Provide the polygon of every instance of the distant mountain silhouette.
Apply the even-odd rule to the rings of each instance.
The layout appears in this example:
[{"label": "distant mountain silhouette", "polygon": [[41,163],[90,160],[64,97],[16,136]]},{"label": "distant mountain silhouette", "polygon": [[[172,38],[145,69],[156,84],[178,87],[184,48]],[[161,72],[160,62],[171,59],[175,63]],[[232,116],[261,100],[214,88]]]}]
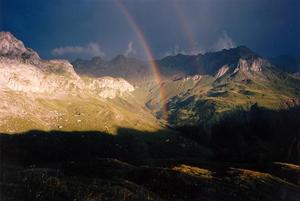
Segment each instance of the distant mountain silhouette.
[{"label": "distant mountain silhouette", "polygon": [[282,70],[286,72],[293,73],[300,73],[300,56],[296,57],[296,56],[285,55],[281,55],[276,57],[270,58],[270,61],[275,65]]}]

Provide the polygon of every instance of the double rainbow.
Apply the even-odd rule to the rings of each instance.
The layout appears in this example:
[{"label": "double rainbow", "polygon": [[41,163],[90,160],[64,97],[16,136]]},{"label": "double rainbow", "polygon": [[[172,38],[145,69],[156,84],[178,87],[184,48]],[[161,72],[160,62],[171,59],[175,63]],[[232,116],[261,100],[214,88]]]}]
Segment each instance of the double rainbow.
[{"label": "double rainbow", "polygon": [[[168,116],[168,113],[166,101],[167,99],[165,89],[162,82],[162,77],[159,69],[152,52],[150,45],[149,45],[143,32],[136,21],[130,13],[126,6],[122,3],[122,0],[115,0],[115,4],[117,5],[128,21],[133,30],[136,34],[143,48],[147,58],[148,59],[157,84],[159,88],[160,101],[163,113],[162,116],[163,119],[167,120]],[[171,2],[173,2],[173,6],[176,14],[179,20],[180,25],[184,31],[185,34],[189,42],[189,44],[192,49],[196,48],[197,44],[191,28],[189,25],[188,21],[183,12],[178,5],[178,4],[177,0],[175,0]]]}]

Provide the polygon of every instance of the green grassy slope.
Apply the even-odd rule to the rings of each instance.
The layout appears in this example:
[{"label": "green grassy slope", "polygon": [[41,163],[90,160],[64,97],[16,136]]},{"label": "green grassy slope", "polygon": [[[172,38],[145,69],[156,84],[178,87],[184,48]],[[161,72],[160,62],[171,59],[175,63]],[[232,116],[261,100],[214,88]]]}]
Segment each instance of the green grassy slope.
[{"label": "green grassy slope", "polygon": [[45,130],[86,131],[97,130],[114,134],[119,127],[125,127],[148,131],[153,131],[163,127],[155,118],[150,111],[140,105],[125,100],[121,98],[109,99],[104,99],[93,97],[66,97],[60,98],[40,97],[29,100],[21,94],[12,94],[6,97],[6,101],[14,101],[10,107],[15,107],[15,111],[7,111],[8,114],[2,116],[2,120],[0,126],[0,131],[10,133],[26,131],[34,129]]},{"label": "green grassy slope", "polygon": [[220,78],[216,78],[212,76],[203,76],[198,80],[194,80],[190,77],[177,80],[165,80],[163,84],[166,96],[164,101],[160,100],[159,95],[159,87],[154,86],[151,90],[147,100],[147,106],[157,114],[161,113],[161,106],[162,102],[167,102],[169,119],[168,120],[171,125],[194,125],[198,123],[208,122],[212,119],[217,118],[224,113],[239,109],[248,110],[254,104],[264,108],[277,110],[297,106],[300,98],[300,78],[269,68],[265,68],[262,72],[248,73],[239,72],[233,75],[228,74]]}]

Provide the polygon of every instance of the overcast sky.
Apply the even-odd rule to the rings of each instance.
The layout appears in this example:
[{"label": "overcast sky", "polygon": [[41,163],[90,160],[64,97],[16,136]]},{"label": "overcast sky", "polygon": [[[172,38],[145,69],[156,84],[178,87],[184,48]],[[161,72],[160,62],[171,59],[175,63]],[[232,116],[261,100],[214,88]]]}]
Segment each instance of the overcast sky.
[{"label": "overcast sky", "polygon": [[[285,54],[300,55],[300,0],[294,0],[157,0],[119,0],[128,10],[138,27],[142,31],[152,50],[155,57],[161,57],[169,54],[184,53],[192,54],[234,47],[240,45],[245,45],[264,56],[271,56]],[[62,58],[73,59],[78,57],[87,58],[94,56],[101,56],[108,59],[118,54],[124,54],[134,57],[145,58],[142,44],[129,21],[114,0],[0,0],[0,29],[11,32],[28,46],[34,49],[44,58]]]}]

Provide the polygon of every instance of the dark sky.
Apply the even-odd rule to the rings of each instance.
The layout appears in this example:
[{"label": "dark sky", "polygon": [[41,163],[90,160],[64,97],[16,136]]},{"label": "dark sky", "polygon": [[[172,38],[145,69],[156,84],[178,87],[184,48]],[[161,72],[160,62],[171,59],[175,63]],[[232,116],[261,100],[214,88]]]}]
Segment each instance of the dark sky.
[{"label": "dark sky", "polygon": [[[187,53],[193,53],[211,51],[233,47],[239,45],[245,45],[262,55],[267,56],[285,54],[300,55],[300,0],[294,0],[122,0],[118,0],[123,2],[145,36],[155,56],[159,57],[180,52]],[[142,44],[125,16],[117,5],[115,0],[0,0],[0,30],[10,31],[28,46],[36,50],[44,58],[64,58],[73,59],[77,57],[85,58],[97,55],[103,56],[108,59],[119,53],[134,57],[145,58]]]}]

